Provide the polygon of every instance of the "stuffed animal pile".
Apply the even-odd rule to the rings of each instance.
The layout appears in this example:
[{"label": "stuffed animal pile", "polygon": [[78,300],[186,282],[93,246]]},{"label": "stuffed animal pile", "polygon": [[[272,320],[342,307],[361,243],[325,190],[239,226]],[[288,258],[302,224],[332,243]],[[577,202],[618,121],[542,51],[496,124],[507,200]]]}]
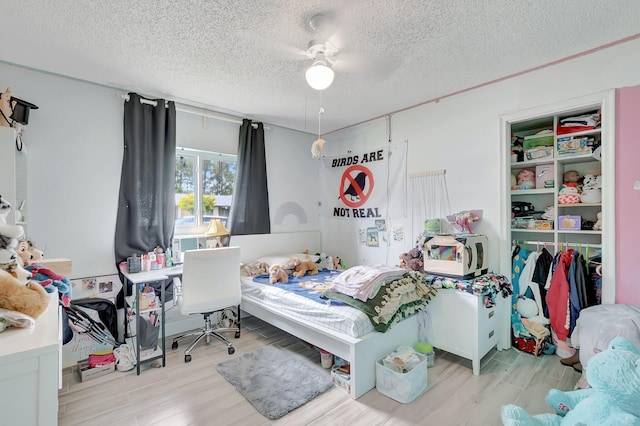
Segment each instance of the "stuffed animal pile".
[{"label": "stuffed animal pile", "polygon": [[0,197],[0,308],[23,313],[31,317],[35,318],[45,311],[49,302],[49,297],[45,289],[37,282],[30,280],[31,274],[24,269],[22,261],[15,250],[19,247],[19,239],[24,233],[22,226],[7,224],[7,218],[11,208],[10,204]]},{"label": "stuffed animal pile", "polygon": [[590,359],[587,371],[587,379],[592,388],[564,392],[552,388],[546,398],[547,403],[555,410],[556,414],[547,413],[530,416],[523,408],[513,405],[504,406],[501,412],[503,424],[507,426],[550,425],[640,425],[640,350],[624,337],[616,337],[610,341],[608,349],[596,354]]}]

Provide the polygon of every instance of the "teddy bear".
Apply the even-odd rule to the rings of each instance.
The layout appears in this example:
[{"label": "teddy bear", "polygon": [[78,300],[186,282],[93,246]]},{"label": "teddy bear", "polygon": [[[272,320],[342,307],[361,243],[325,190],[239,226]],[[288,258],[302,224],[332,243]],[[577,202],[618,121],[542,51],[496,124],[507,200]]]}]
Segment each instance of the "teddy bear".
[{"label": "teddy bear", "polygon": [[583,187],[581,195],[581,203],[597,203],[601,202],[602,198],[601,187],[602,189],[602,180],[601,175],[585,174],[583,182]]},{"label": "teddy bear", "polygon": [[507,426],[546,425],[640,425],[640,350],[624,337],[618,336],[611,340],[607,349],[594,355],[589,362],[587,378],[591,387],[567,392],[551,389],[545,400],[555,410],[556,414],[545,413],[531,416],[520,406],[508,405],[501,408],[502,423]]},{"label": "teddy bear", "polygon": [[573,204],[580,203],[580,194],[577,187],[576,183],[569,183],[563,184],[560,188],[558,198],[558,204]]},{"label": "teddy bear", "polygon": [[422,254],[420,252],[417,248],[413,248],[408,252],[400,255],[400,267],[415,271],[419,271],[423,266]]},{"label": "teddy bear", "polygon": [[314,275],[318,274],[318,268],[316,263],[311,260],[307,260],[297,259],[296,265],[294,269],[293,276],[300,278],[306,275],[306,274],[310,275]]},{"label": "teddy bear", "polygon": [[34,281],[28,281],[26,286],[15,277],[5,270],[0,270],[0,308],[20,312],[33,318],[37,318],[40,315],[47,309],[50,298],[45,289],[38,283]]},{"label": "teddy bear", "polygon": [[598,212],[597,215],[597,219],[592,229],[601,231],[602,229],[602,212]]},{"label": "teddy bear", "polygon": [[531,189],[535,189],[535,172],[529,169],[523,169],[516,175],[517,183],[517,187],[521,190]]},{"label": "teddy bear", "polygon": [[272,285],[277,282],[288,283],[288,272],[282,266],[278,264],[270,265],[269,272],[269,281]]}]

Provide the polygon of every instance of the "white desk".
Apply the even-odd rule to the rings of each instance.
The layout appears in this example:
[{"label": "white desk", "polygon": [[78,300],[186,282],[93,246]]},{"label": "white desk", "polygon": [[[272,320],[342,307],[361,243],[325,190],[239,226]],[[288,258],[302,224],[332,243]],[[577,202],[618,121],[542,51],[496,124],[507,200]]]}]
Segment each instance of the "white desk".
[{"label": "white desk", "polygon": [[[125,280],[123,291],[127,295],[127,281],[130,282],[135,289],[136,304],[136,317],[138,322],[136,324],[136,335],[141,328],[140,319],[140,307],[139,300],[140,286],[144,284],[148,284],[156,282],[163,282],[174,276],[182,275],[182,265],[179,265],[170,267],[154,270],[148,272],[128,273],[123,273]],[[141,360],[140,353],[140,349],[137,339],[132,339],[131,342],[136,342],[133,348],[136,353],[136,364],[137,374],[140,375],[140,366],[141,362],[149,362],[158,359],[162,359],[162,366],[164,367],[166,363],[165,334],[165,285],[160,285],[161,321],[161,344],[160,353],[153,353],[149,356]],[[127,330],[128,311],[125,305],[125,324],[124,333],[126,341]]]},{"label": "white desk", "polygon": [[58,292],[50,293],[50,301],[47,310],[37,318],[35,328],[12,328],[0,333],[0,401],[1,425],[56,425],[58,416],[58,389],[60,373],[59,360],[61,343]]}]

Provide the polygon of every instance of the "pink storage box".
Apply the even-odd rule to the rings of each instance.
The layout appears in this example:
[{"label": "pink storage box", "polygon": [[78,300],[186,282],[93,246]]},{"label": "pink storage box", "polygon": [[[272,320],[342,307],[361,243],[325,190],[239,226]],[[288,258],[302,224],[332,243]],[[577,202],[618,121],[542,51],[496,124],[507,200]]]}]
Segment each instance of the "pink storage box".
[{"label": "pink storage box", "polygon": [[543,165],[537,165],[535,172],[535,179],[536,189],[554,188],[555,182],[554,164],[545,164]]}]

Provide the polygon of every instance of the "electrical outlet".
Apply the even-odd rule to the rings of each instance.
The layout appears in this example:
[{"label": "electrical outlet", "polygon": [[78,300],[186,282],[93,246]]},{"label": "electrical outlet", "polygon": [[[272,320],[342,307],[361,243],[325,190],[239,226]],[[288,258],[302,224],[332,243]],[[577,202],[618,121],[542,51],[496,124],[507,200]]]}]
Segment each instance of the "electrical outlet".
[{"label": "electrical outlet", "polygon": [[633,189],[634,187],[634,190],[640,190],[640,181],[635,181],[634,185]]}]

